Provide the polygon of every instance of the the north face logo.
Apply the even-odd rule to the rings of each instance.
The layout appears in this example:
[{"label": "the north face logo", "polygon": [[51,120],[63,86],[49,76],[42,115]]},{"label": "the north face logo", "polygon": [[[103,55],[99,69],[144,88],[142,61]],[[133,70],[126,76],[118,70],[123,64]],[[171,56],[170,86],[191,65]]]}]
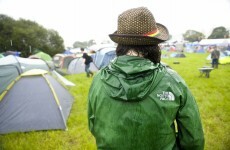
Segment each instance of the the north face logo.
[{"label": "the north face logo", "polygon": [[166,92],[164,90],[162,94],[157,94],[157,97],[161,98],[160,99],[160,100],[173,101],[175,100],[175,97],[172,92]]}]

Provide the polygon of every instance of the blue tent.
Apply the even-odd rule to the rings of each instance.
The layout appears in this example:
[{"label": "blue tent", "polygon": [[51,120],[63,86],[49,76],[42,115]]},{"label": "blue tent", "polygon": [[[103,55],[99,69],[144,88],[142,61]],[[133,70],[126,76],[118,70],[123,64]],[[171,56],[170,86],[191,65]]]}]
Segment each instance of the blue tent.
[{"label": "blue tent", "polygon": [[203,47],[200,47],[194,52],[199,53],[205,53],[205,51]]},{"label": "blue tent", "polygon": [[63,54],[74,54],[69,50],[65,50]]},{"label": "blue tent", "polygon": [[21,53],[22,52],[14,51],[6,51],[5,54],[5,56],[11,55],[15,56],[19,56]]},{"label": "blue tent", "polygon": [[110,61],[116,57],[116,47],[105,47],[107,48],[98,49],[100,50],[96,51],[95,55],[93,56],[94,62],[97,68],[100,69],[106,66],[110,63]]}]

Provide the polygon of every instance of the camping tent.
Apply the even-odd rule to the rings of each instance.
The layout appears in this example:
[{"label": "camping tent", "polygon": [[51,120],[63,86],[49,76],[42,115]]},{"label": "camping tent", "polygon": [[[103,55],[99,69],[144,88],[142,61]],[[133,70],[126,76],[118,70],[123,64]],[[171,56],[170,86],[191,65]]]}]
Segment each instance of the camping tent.
[{"label": "camping tent", "polygon": [[65,54],[69,55],[73,54],[70,50],[66,50],[62,53]]},{"label": "camping tent", "polygon": [[67,69],[70,63],[74,58],[75,57],[71,56],[67,55],[69,56],[65,56],[61,62],[61,68]]},{"label": "camping tent", "polygon": [[[230,56],[229,56],[225,53],[224,52],[220,52],[219,64],[226,64],[230,63]],[[211,60],[211,55],[210,53],[206,59],[207,60]]]},{"label": "camping tent", "polygon": [[101,69],[103,67],[107,66],[110,62],[110,61],[116,57],[116,51],[115,53],[116,48],[114,47],[105,47],[107,48],[103,48],[97,51],[96,52],[94,56],[93,55],[95,66],[96,64],[97,68]]},{"label": "camping tent", "polygon": [[[220,53],[220,58],[228,56],[224,53],[222,52],[220,52]],[[207,56],[206,60],[211,60],[211,53]]]},{"label": "camping tent", "polygon": [[81,48],[79,46],[78,48],[75,48],[68,50],[72,53],[77,54],[81,54],[82,52],[81,53]]},{"label": "camping tent", "polygon": [[104,48],[115,47],[115,45],[113,44],[95,44],[97,45],[93,45],[88,48],[90,50],[97,51]]},{"label": "camping tent", "polygon": [[74,84],[69,81],[53,70],[52,69],[48,63],[40,59],[33,59],[17,57],[12,55],[10,55],[0,59],[0,94],[4,91],[6,87],[22,73],[32,69],[41,69],[49,71],[52,71],[53,74],[67,86],[74,86]]},{"label": "camping tent", "polygon": [[182,58],[186,57],[184,53],[172,53],[171,52],[170,57],[178,58]]},{"label": "camping tent", "polygon": [[196,50],[193,52],[198,53],[205,53],[205,50],[203,46],[198,46]]},{"label": "camping tent", "polygon": [[230,56],[230,51],[228,50],[226,50],[222,52],[227,56]]},{"label": "camping tent", "polygon": [[67,129],[66,122],[68,117],[73,103],[73,98],[66,88],[46,71],[39,69],[33,69],[22,74],[14,81],[8,86],[7,90],[3,92],[0,96],[0,134],[4,134],[12,132],[24,132],[40,130],[61,129]]},{"label": "camping tent", "polygon": [[[71,61],[68,67],[68,72],[69,74],[73,74],[84,73],[85,71],[85,66],[83,62],[83,58],[79,57],[81,58],[76,58]],[[97,71],[98,71],[98,69],[95,65],[94,63],[90,63],[90,70],[94,72]]]},{"label": "camping tent", "polygon": [[53,61],[56,68],[55,69],[56,71],[62,75],[67,75],[68,73],[68,67],[71,61],[75,59],[76,58],[72,55],[58,54],[57,54],[53,57]]},{"label": "camping tent", "polygon": [[219,59],[219,64],[229,64],[230,62],[230,56],[226,56]]},{"label": "camping tent", "polygon": [[51,66],[44,61],[40,59],[32,59],[19,57],[11,55],[5,57],[0,59],[0,65],[9,65],[9,64],[13,65],[17,65],[22,71],[23,72],[33,69],[41,69],[49,71]]},{"label": "camping tent", "polygon": [[53,56],[53,60],[55,67],[60,67],[61,63],[61,61],[64,61],[62,59],[67,55],[65,54],[57,54]]},{"label": "camping tent", "polygon": [[37,53],[33,55],[29,56],[29,58],[34,59],[41,59],[45,61],[52,61],[52,57],[50,55],[40,51],[40,52]]},{"label": "camping tent", "polygon": [[21,74],[21,72],[20,68],[17,67],[19,66],[11,65],[0,65],[0,94],[4,91],[9,84]]},{"label": "camping tent", "polygon": [[0,95],[6,87],[17,77],[22,73],[29,70],[34,69],[41,69],[49,71],[50,69],[48,65],[42,60],[38,59],[33,59],[17,57],[12,55],[10,55],[0,59]]},{"label": "camping tent", "polygon": [[5,56],[2,54],[0,54],[0,58],[3,58]]},{"label": "camping tent", "polygon": [[230,39],[203,39],[198,43],[201,45],[206,46],[204,45],[209,46],[215,45],[220,46],[228,46],[226,45],[230,44]]},{"label": "camping tent", "polygon": [[75,57],[71,55],[61,54],[56,54],[55,56],[54,54],[53,60],[55,67],[64,69],[68,68],[69,63],[75,58]]},{"label": "camping tent", "polygon": [[15,51],[7,51],[2,55],[6,56],[11,55],[18,56],[22,53],[21,52]]}]

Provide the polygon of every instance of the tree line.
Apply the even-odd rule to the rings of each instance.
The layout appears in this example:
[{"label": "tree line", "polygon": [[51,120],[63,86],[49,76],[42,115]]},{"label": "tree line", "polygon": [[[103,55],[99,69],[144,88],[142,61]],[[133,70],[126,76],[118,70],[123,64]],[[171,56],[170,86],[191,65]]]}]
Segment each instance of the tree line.
[{"label": "tree line", "polygon": [[[230,38],[229,33],[230,33],[229,30],[228,31],[225,27],[222,26],[214,28],[212,32],[207,38],[208,39],[219,39]],[[183,35],[184,40],[191,42],[195,42],[198,41],[198,42],[203,39],[206,38],[204,34],[200,32],[193,30],[187,30]]]},{"label": "tree line", "polygon": [[52,56],[58,53],[62,53],[64,50],[64,43],[63,38],[59,35],[57,31],[51,29],[47,29],[35,22],[28,20],[22,19],[16,20],[6,15],[2,14],[0,14],[0,53],[8,51],[16,51],[21,52],[20,56],[25,57],[27,57],[37,51],[42,51]]}]

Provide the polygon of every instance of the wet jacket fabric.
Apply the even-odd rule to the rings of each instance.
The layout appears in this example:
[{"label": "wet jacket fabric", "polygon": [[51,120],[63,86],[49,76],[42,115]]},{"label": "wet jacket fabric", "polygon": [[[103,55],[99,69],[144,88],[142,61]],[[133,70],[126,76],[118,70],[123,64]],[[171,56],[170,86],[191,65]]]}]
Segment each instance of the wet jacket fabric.
[{"label": "wet jacket fabric", "polygon": [[[111,62],[110,65],[100,70],[98,74],[94,78],[89,92],[88,101],[88,116],[89,128],[96,140],[97,149],[114,150],[170,150],[175,149],[198,150],[202,150],[204,147],[204,138],[202,126],[198,108],[194,98],[184,81],[176,72],[159,63],[154,65],[152,62],[147,59],[139,57],[124,55],[126,56],[120,56]],[[176,119],[178,133],[176,135],[175,124]]]}]

